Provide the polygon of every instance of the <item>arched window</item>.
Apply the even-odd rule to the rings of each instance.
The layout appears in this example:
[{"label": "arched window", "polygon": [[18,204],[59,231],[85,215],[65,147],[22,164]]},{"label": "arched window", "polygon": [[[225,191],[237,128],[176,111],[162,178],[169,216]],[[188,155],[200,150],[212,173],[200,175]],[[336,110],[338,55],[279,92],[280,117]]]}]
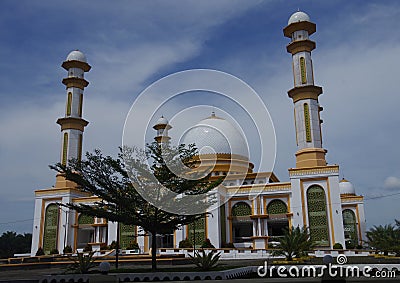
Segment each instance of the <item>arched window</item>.
[{"label": "arched window", "polygon": [[82,113],[83,101],[83,95],[81,92],[80,96],[79,103],[78,113],[79,117],[82,117]]},{"label": "arched window", "polygon": [[307,197],[308,215],[310,234],[312,240],[316,242],[318,246],[329,246],[329,235],[327,213],[326,199],[324,190],[320,187],[315,185],[310,187],[307,191]]},{"label": "arched window", "polygon": [[67,159],[68,141],[68,133],[64,133],[63,138],[63,145],[62,160],[62,164],[65,165],[66,165]]},{"label": "arched window", "polygon": [[232,213],[231,211],[232,216],[248,216],[252,214],[251,212],[251,208],[247,203],[243,202],[238,202],[240,203],[236,203],[232,208]]},{"label": "arched window", "polygon": [[46,254],[49,254],[53,249],[57,249],[58,230],[59,218],[59,209],[58,205],[54,204],[51,204],[47,206],[45,214],[44,234],[43,243],[43,249]]},{"label": "arched window", "polygon": [[285,214],[289,211],[287,211],[287,207],[285,203],[283,201],[279,200],[273,200],[268,204],[267,209],[267,213],[271,215],[276,214]]},{"label": "arched window", "polygon": [[305,102],[303,106],[304,108],[304,120],[305,126],[306,138],[306,142],[312,142],[311,131],[310,120],[309,105],[306,103]]},{"label": "arched window", "polygon": [[304,57],[300,57],[300,64],[301,80],[302,84],[306,84],[307,83],[306,70],[305,63],[305,59]]},{"label": "arched window", "polygon": [[67,104],[66,115],[69,116],[71,115],[72,103],[72,93],[70,92],[68,92],[67,99]]},{"label": "arched window", "polygon": [[343,222],[345,238],[346,241],[350,240],[354,243],[358,244],[357,224],[355,213],[350,209],[344,209],[342,213],[343,218]]},{"label": "arched window", "polygon": [[78,161],[81,161],[82,155],[82,144],[83,138],[82,134],[79,134],[78,147],[78,157],[77,155]]}]

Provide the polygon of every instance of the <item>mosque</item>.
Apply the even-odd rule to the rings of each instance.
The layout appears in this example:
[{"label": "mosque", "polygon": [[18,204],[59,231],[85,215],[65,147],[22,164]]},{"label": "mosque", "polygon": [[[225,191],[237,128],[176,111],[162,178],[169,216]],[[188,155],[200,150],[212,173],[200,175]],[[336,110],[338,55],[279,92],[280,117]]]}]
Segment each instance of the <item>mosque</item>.
[{"label": "mosque", "polygon": [[[283,30],[284,36],[291,39],[286,49],[292,56],[292,64],[294,87],[288,91],[288,96],[293,100],[296,138],[297,146],[295,168],[288,169],[289,181],[280,181],[273,172],[253,172],[254,166],[242,146],[243,136],[230,122],[214,114],[202,121],[184,135],[184,144],[195,143],[198,148],[209,146],[217,153],[211,178],[225,177],[220,189],[223,193],[219,195],[221,205],[218,209],[211,211],[211,217],[207,217],[166,235],[157,236],[158,246],[166,248],[177,248],[180,241],[187,238],[199,246],[207,238],[217,248],[232,244],[237,248],[267,249],[271,243],[271,237],[281,236],[284,228],[308,226],[312,238],[320,249],[332,249],[335,243],[346,244],[350,240],[356,244],[364,244],[366,228],[363,197],[356,194],[353,185],[346,180],[339,180],[339,166],[327,164],[325,157],[327,152],[322,145],[322,138],[320,113],[323,109],[317,99],[322,93],[322,88],[314,84],[314,79],[311,53],[316,47],[315,42],[309,38],[316,30],[316,26],[305,12],[298,11],[289,18],[288,24]],[[67,180],[61,175],[57,175],[55,185],[51,188],[36,190],[32,245],[32,256],[41,246],[46,254],[55,249],[62,252],[64,247],[70,245],[74,251],[90,244],[95,251],[117,239],[117,223],[109,222],[105,219],[90,217],[64,207],[60,208],[56,203],[82,203],[89,204],[100,200],[97,196],[89,195],[79,190],[75,184]],[[82,154],[82,145],[84,129],[89,123],[82,118],[83,91],[88,84],[83,75],[91,69],[84,54],[79,51],[72,51],[61,65],[69,74],[61,81],[66,87],[66,105],[65,116],[56,120],[61,128],[61,147],[60,162],[66,165],[71,158],[81,159]],[[138,234],[138,227],[119,224],[120,243],[122,248],[127,248],[133,241],[138,244],[142,252],[148,252],[151,246],[151,237]],[[159,142],[166,138],[171,127],[166,118],[161,117],[154,126],[157,133],[155,139]],[[208,152],[202,152],[199,157],[204,162],[212,157]],[[228,137],[232,144],[227,144],[224,135]]]}]

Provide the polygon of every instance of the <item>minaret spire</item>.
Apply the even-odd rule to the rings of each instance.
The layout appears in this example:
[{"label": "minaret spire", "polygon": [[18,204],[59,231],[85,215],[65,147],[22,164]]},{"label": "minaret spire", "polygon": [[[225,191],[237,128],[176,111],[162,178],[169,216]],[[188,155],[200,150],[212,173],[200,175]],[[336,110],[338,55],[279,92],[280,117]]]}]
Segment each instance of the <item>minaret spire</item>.
[{"label": "minaret spire", "polygon": [[57,123],[61,126],[62,138],[62,145],[60,161],[62,164],[67,165],[69,159],[75,159],[80,160],[82,153],[83,134],[85,126],[87,126],[88,122],[82,118],[83,93],[85,88],[89,83],[84,78],[84,73],[89,71],[91,67],[87,62],[85,55],[79,50],[71,51],[62,65],[63,68],[68,71],[68,76],[61,81],[66,87],[66,91],[67,95],[66,100],[65,117],[57,119]]},{"label": "minaret spire", "polygon": [[313,34],[316,30],[316,25],[310,21],[309,17],[305,12],[298,11],[292,15],[283,31],[285,36],[291,38],[291,42],[287,46],[287,51],[292,54],[292,64],[294,80],[294,88],[288,91],[289,97],[293,99],[295,120],[297,148],[296,157],[296,168],[307,167],[326,166],[325,154],[328,151],[322,148],[322,138],[320,112],[323,108],[319,106],[318,97],[322,92],[322,88],[318,86],[314,85],[314,76],[311,55],[311,51],[315,49],[315,42],[310,40],[309,36]]}]

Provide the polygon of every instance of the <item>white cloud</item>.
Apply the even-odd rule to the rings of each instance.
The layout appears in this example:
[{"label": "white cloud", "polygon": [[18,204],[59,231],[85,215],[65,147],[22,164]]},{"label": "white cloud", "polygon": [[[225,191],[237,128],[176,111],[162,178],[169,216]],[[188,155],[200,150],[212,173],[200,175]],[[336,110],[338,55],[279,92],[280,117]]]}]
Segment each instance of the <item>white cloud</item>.
[{"label": "white cloud", "polygon": [[386,178],[384,182],[384,187],[388,189],[399,190],[400,190],[400,178],[392,176],[390,176]]}]

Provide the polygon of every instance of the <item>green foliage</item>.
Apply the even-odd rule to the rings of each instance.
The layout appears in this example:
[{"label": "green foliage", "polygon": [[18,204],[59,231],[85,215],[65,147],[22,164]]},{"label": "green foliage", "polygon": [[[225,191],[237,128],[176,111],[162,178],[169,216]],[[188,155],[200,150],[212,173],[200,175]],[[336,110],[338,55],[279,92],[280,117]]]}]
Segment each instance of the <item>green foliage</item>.
[{"label": "green foliage", "polygon": [[221,248],[228,248],[232,249],[235,248],[234,244],[230,242],[228,243],[224,242],[221,244]]},{"label": "green foliage", "polygon": [[[94,216],[127,225],[134,225],[142,227],[144,231],[152,235],[152,269],[156,270],[156,234],[166,234],[205,216],[206,213],[195,214],[184,211],[178,214],[167,212],[168,206],[172,209],[178,206],[191,211],[195,201],[196,207],[206,211],[209,206],[213,204],[213,199],[209,194],[206,199],[203,195],[222,183],[222,179],[214,182],[209,181],[209,176],[198,178],[185,178],[175,175],[171,168],[181,167],[195,168],[194,157],[198,152],[194,145],[173,147],[168,144],[161,145],[155,142],[147,146],[145,153],[137,148],[124,147],[120,149],[120,153],[117,159],[107,156],[103,156],[100,150],[96,150],[92,153],[86,153],[86,161],[70,160],[68,167],[58,163],[49,167],[66,177],[66,179],[75,182],[83,191],[97,196],[103,200],[92,205],[71,203],[64,205],[86,215]],[[149,203],[137,190],[145,190],[147,195],[152,195],[156,200]],[[177,194],[183,197],[176,198]]]},{"label": "green foliage", "polygon": [[395,252],[397,256],[400,256],[400,221],[395,220],[396,224],[394,225],[390,224],[382,226],[382,225],[377,226],[373,226],[366,234],[368,240],[367,242],[369,246],[377,250],[383,252],[386,256],[390,252]]},{"label": "green foliage", "polygon": [[39,247],[36,253],[36,256],[41,256],[45,255],[44,251],[42,247]]},{"label": "green foliage", "polygon": [[208,239],[204,239],[206,240],[202,243],[201,248],[207,249],[208,248],[215,248],[214,244],[213,246],[212,243],[211,244],[210,239],[206,238]]},{"label": "green foliage", "polygon": [[[117,249],[117,243],[116,241],[112,241],[110,245],[109,244],[109,249],[112,250],[113,249]],[[119,250],[120,248],[120,246],[118,246]]]},{"label": "green foliage", "polygon": [[85,252],[89,252],[92,251],[92,246],[88,244],[84,247],[83,251]]},{"label": "green foliage", "polygon": [[138,250],[139,248],[139,247],[138,243],[132,242],[131,244],[130,242],[127,248],[127,250]]},{"label": "green foliage", "polygon": [[59,253],[60,252],[56,249],[52,249],[50,252],[50,255],[58,255]]},{"label": "green foliage", "polygon": [[25,253],[30,252],[31,248],[32,234],[17,234],[16,232],[8,231],[3,233],[0,237],[0,258],[8,258],[12,257],[15,253]]},{"label": "green foliage", "polygon": [[297,227],[295,229],[293,226],[290,230],[286,229],[283,236],[281,237],[274,238],[274,240],[280,242],[275,246],[276,250],[273,251],[273,255],[277,256],[281,255],[285,256],[287,261],[291,261],[294,257],[298,258],[306,255],[308,251],[312,250],[315,245],[315,243],[310,239],[310,235],[308,229],[304,227],[303,228]]},{"label": "green foliage", "polygon": [[72,247],[69,245],[68,245],[64,247],[63,252],[64,254],[71,253],[73,252]]},{"label": "green foliage", "polygon": [[346,249],[354,249],[356,245],[355,244],[354,240],[346,240],[345,243]]},{"label": "green foliage", "polygon": [[193,248],[193,246],[190,240],[186,238],[186,239],[180,241],[179,244],[179,248]]},{"label": "green foliage", "polygon": [[343,247],[341,243],[336,243],[333,245],[333,249],[343,249]]},{"label": "green foliage", "polygon": [[91,269],[96,266],[95,265],[95,259],[94,256],[93,258],[94,252],[90,252],[87,254],[81,253],[77,253],[77,256],[71,257],[70,258],[73,262],[73,264],[68,267],[66,271],[66,272],[70,272],[84,274],[89,273],[90,269]]},{"label": "green foliage", "polygon": [[216,253],[212,251],[207,254],[203,249],[201,254],[197,251],[195,252],[195,256],[189,255],[194,264],[200,268],[204,271],[208,271],[217,266],[221,255],[221,252]]}]

